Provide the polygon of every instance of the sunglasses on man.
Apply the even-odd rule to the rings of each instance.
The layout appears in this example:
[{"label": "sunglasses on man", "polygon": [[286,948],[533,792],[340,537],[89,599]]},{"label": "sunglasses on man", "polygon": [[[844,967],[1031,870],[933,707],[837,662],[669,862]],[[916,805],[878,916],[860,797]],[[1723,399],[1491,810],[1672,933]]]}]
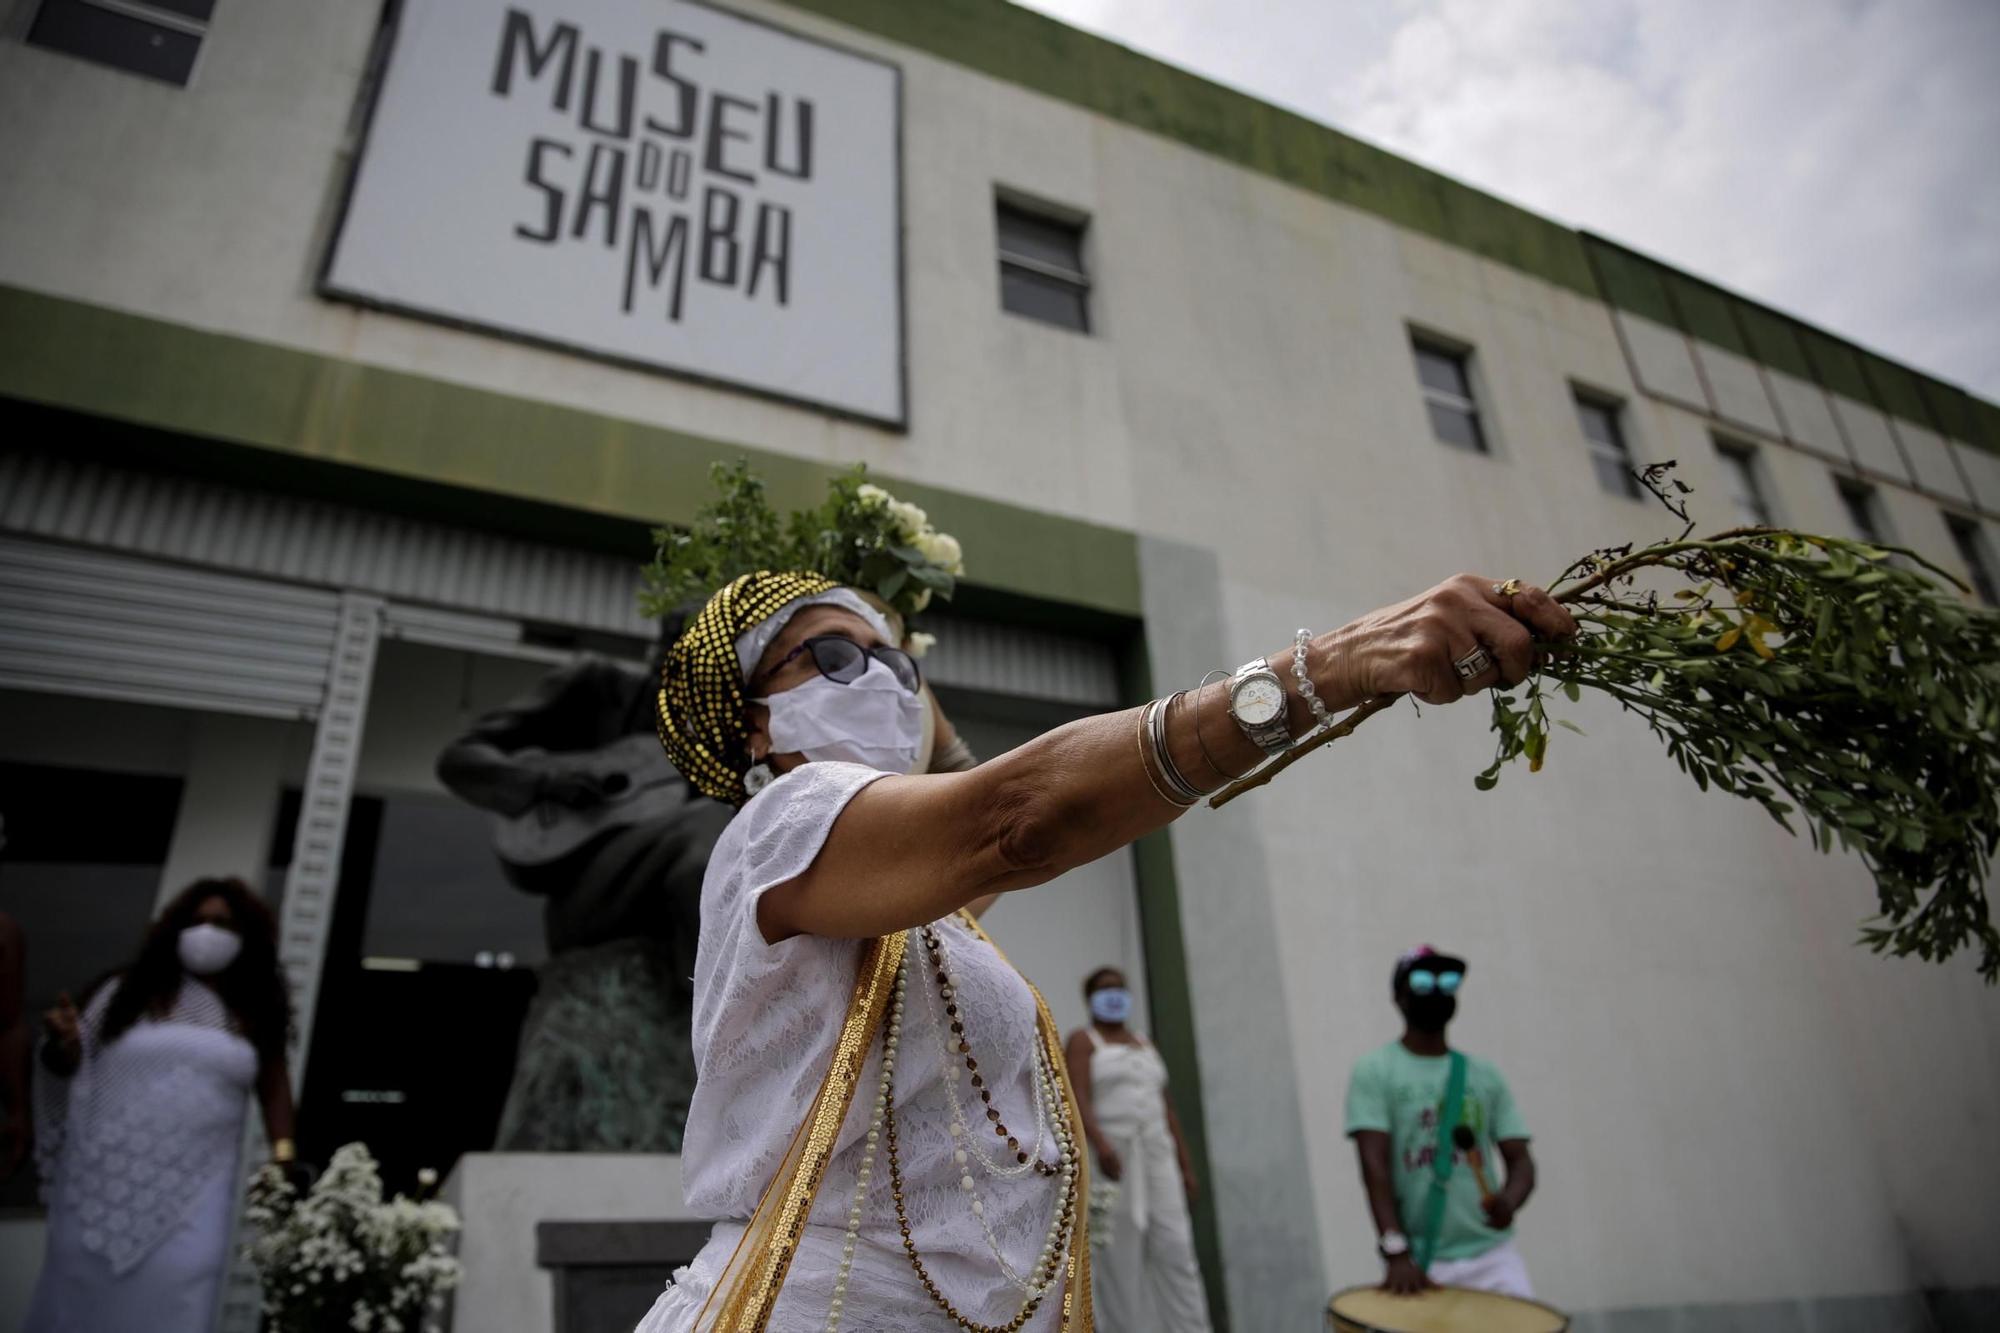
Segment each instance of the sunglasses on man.
[{"label": "sunglasses on man", "polygon": [[1438,973],[1430,970],[1418,969],[1410,972],[1405,980],[1411,995],[1426,996],[1436,993],[1455,995],[1463,982],[1463,973],[1455,970]]},{"label": "sunglasses on man", "polygon": [[892,647],[865,647],[841,635],[829,634],[807,638],[759,677],[760,683],[767,683],[787,665],[802,654],[810,654],[819,673],[828,679],[841,684],[851,684],[864,674],[871,659],[882,663],[905,690],[915,694],[921,687],[921,676],[915,660],[906,652]]}]

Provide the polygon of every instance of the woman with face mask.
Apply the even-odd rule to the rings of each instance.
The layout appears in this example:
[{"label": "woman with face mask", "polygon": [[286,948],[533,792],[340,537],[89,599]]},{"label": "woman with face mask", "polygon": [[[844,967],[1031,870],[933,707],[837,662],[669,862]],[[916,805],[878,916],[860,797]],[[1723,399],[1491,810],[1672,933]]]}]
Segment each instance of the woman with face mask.
[{"label": "woman with face mask", "polygon": [[639,1325],[639,1333],[920,1329],[1082,1333],[1093,1328],[1084,1122],[1048,1008],[977,926],[977,911],[996,894],[1046,883],[1170,823],[1200,798],[1304,737],[1323,713],[1402,691],[1436,704],[1527,675],[1540,636],[1573,634],[1575,622],[1541,590],[1464,575],[1317,638],[1307,634],[1226,680],[1127,711],[1075,721],[966,772],[914,773],[924,734],[919,672],[867,601],[816,574],[759,572],[731,582],[693,617],[664,660],[656,721],[669,758],[698,790],[741,808],[716,845],[704,877],[692,1031],[697,1077],[681,1158],[685,1202],[693,1211],[724,1219]]},{"label": "woman with face mask", "polygon": [[237,879],[204,879],[175,896],[151,926],[133,963],[87,991],[81,1011],[65,994],[47,1014],[36,1079],[37,1154],[49,1207],[47,1251],[25,1327],[27,1333],[144,1329],[152,1333],[208,1333],[226,1265],[248,1093],[256,1090],[276,1161],[292,1160],[293,1109],[285,1054],[292,1018],[270,910]]},{"label": "woman with face mask", "polygon": [[1091,973],[1082,986],[1092,1023],[1070,1035],[1065,1051],[1085,1135],[1096,1157],[1099,1181],[1108,1181],[1108,1228],[1092,1237],[1093,1296],[1100,1333],[1137,1333],[1142,1329],[1169,1333],[1205,1333],[1210,1328],[1189,1210],[1199,1191],[1179,1122],[1167,1091],[1167,1068],[1153,1045],[1129,1025],[1134,1001],[1122,970],[1108,965]]}]

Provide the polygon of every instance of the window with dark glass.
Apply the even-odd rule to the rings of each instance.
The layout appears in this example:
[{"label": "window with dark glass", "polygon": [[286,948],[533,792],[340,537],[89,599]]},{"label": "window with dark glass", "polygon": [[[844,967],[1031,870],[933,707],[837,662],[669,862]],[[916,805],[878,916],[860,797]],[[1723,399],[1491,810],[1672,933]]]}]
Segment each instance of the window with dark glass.
[{"label": "window with dark glass", "polygon": [[1089,280],[1082,257],[1083,223],[1041,214],[1000,199],[996,204],[1002,308],[1010,312],[1082,332],[1089,332],[1088,307]]},{"label": "window with dark glass", "polygon": [[1599,484],[1607,493],[1634,499],[1640,498],[1641,490],[1632,468],[1632,460],[1620,426],[1621,407],[1617,402],[1579,389],[1574,392],[1574,405]]},{"label": "window with dark glass", "polygon": [[1836,487],[1851,528],[1856,536],[1867,543],[1881,545],[1884,539],[1884,528],[1880,517],[1879,502],[1873,487],[1852,478],[1836,477]]},{"label": "window with dark glass", "polygon": [[1772,512],[1761,482],[1754,451],[1751,447],[1717,441],[1717,453],[1722,464],[1731,502],[1737,522],[1747,526],[1773,526]]},{"label": "window with dark glass", "polygon": [[2000,606],[2000,583],[1996,583],[1990,552],[1981,524],[1975,518],[1947,513],[1945,517],[1947,526],[1979,598],[1989,606]]},{"label": "window with dark glass", "polygon": [[1469,371],[1469,353],[1418,337],[1412,342],[1417,372],[1433,434],[1444,443],[1476,452],[1486,452],[1487,446]]},{"label": "window with dark glass", "polygon": [[214,7],[214,0],[43,0],[28,30],[27,42],[180,86],[187,85]]}]

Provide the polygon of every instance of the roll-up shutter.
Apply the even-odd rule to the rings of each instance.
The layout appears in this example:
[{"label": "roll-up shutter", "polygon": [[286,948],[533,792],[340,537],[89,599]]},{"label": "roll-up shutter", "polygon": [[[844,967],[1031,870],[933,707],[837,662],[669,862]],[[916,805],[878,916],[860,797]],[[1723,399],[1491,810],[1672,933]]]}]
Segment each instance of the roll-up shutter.
[{"label": "roll-up shutter", "polygon": [[313,718],[324,697],[340,601],[335,593],[87,549],[0,535],[0,687],[285,718]]}]

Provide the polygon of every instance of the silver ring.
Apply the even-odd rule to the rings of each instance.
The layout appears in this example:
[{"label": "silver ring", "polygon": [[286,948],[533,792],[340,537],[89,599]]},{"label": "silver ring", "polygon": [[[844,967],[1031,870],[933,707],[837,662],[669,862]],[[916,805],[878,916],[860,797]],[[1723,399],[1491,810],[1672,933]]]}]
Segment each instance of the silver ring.
[{"label": "silver ring", "polygon": [[1481,645],[1453,662],[1454,668],[1461,679],[1469,681],[1494,668],[1494,661],[1485,647]]}]

